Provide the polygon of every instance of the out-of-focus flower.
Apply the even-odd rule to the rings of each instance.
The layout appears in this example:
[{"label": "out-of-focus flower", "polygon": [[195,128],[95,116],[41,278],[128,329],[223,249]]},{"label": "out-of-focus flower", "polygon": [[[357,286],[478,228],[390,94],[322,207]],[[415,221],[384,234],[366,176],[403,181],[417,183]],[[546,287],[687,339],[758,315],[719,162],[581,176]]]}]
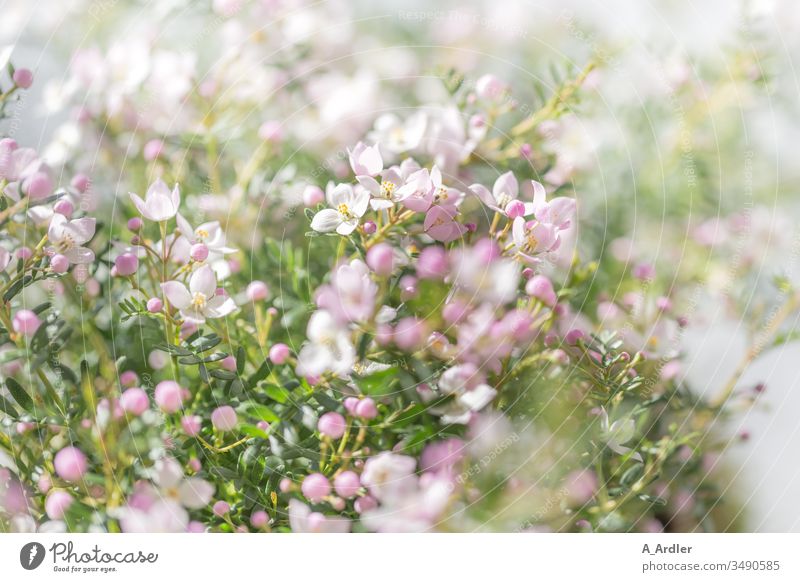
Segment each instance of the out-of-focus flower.
[{"label": "out-of-focus flower", "polygon": [[327,310],[319,310],[312,315],[307,326],[307,335],[309,342],[302,347],[298,356],[297,373],[306,376],[318,376],[326,372],[331,372],[341,376],[349,376],[356,359],[356,353],[346,329]]},{"label": "out-of-focus flower", "polygon": [[296,499],[292,499],[289,503],[289,521],[292,531],[296,533],[347,533],[350,531],[351,523],[348,519],[336,516],[326,516],[318,512],[313,512],[307,505]]}]

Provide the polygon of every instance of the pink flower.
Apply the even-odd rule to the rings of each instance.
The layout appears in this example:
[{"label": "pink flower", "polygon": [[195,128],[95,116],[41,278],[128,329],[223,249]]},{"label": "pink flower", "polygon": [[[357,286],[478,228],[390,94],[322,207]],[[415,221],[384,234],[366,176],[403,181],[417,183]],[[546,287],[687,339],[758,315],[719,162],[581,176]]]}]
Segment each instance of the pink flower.
[{"label": "pink flower", "polygon": [[12,323],[14,331],[28,337],[33,336],[40,326],[42,322],[32,310],[22,309],[15,313]]},{"label": "pink flower", "polygon": [[95,218],[82,218],[74,220],[69,220],[62,214],[57,213],[52,216],[48,230],[49,252],[61,254],[67,257],[72,264],[84,264],[92,262],[96,256],[92,250],[84,246],[95,234],[96,222]]},{"label": "pink flower", "polygon": [[331,284],[320,287],[317,293],[316,302],[319,307],[326,310],[341,323],[356,321],[364,322],[371,316],[374,311],[378,288],[371,278],[366,264],[356,258],[351,263],[340,265],[331,276]]},{"label": "pink flower", "polygon": [[60,450],[56,455],[54,459],[54,466],[57,474],[63,479],[67,481],[74,482],[80,481],[83,476],[86,472],[88,467],[88,461],[85,454],[77,448],[72,446],[68,446]]},{"label": "pink flower", "polygon": [[374,176],[380,173],[383,168],[383,161],[377,143],[373,146],[368,146],[359,141],[352,150],[348,150],[350,164],[353,171],[356,176]]},{"label": "pink flower", "polygon": [[525,288],[527,294],[539,300],[547,306],[551,307],[556,304],[557,298],[552,283],[545,275],[536,275],[527,282]]},{"label": "pink flower", "polygon": [[443,206],[433,205],[427,212],[423,226],[426,233],[435,240],[443,242],[450,242],[461,237],[467,232],[467,228],[462,224],[456,221],[457,210],[451,206]]},{"label": "pink flower", "polygon": [[175,382],[170,380],[166,380],[159,383],[155,389],[155,400],[158,405],[164,412],[171,413],[177,412],[183,405],[183,388]]}]

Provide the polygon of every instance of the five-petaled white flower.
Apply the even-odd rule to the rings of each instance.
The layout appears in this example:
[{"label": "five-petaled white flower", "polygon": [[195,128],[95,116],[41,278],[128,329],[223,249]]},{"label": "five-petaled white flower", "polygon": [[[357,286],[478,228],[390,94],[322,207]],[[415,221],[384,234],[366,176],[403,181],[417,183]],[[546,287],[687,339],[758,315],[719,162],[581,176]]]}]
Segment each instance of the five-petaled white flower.
[{"label": "five-petaled white flower", "polygon": [[190,245],[200,243],[204,244],[208,248],[210,253],[229,254],[237,250],[226,246],[226,236],[218,221],[205,222],[193,229],[191,225],[180,213],[177,212],[176,219],[179,231]]},{"label": "five-petaled white flower", "polygon": [[352,150],[348,150],[350,165],[357,177],[365,175],[374,176],[380,173],[383,169],[383,163],[378,144],[371,146],[367,146],[362,142],[358,142]]},{"label": "five-petaled white flower", "polygon": [[176,215],[178,211],[180,203],[180,191],[177,183],[171,192],[168,187],[161,179],[157,179],[148,189],[144,200],[134,193],[129,194],[132,201],[143,217],[153,221],[159,222],[168,220]]},{"label": "five-petaled white flower", "polygon": [[207,319],[219,318],[228,315],[236,309],[236,304],[229,296],[216,294],[217,286],[216,276],[210,266],[203,265],[193,273],[190,279],[188,288],[182,283],[178,281],[169,281],[162,283],[161,287],[170,303],[180,310],[181,317],[186,321],[202,324]]},{"label": "five-petaled white flower", "polygon": [[361,187],[354,188],[349,184],[339,184],[326,193],[327,202],[331,208],[321,210],[312,218],[311,228],[316,231],[325,233],[335,231],[341,235],[349,235],[357,228],[360,219],[366,211],[369,203],[370,196],[368,191]]},{"label": "five-petaled white flower", "polygon": [[298,356],[297,373],[303,375],[318,376],[326,372],[332,372],[341,376],[348,376],[351,372],[356,360],[356,352],[350,340],[347,328],[335,320],[331,313],[325,310],[318,310],[311,316],[307,328],[307,336],[310,342],[303,346]]},{"label": "five-petaled white flower", "polygon": [[95,258],[94,251],[82,245],[91,239],[95,235],[96,219],[86,217],[73,220],[68,220],[64,215],[56,213],[52,217],[48,230],[48,239],[52,246],[47,249],[53,253],[61,254],[67,257],[72,264],[84,264],[92,262]]},{"label": "five-petaled white flower", "polygon": [[[503,174],[496,179],[491,192],[484,186],[480,184],[473,184],[469,188],[483,203],[494,211],[506,214],[508,206],[511,202],[518,199],[519,191],[519,184],[512,171]],[[528,216],[534,213],[537,202],[541,204],[546,195],[544,187],[539,182],[531,181],[534,195],[533,201],[524,203],[524,216]]]}]

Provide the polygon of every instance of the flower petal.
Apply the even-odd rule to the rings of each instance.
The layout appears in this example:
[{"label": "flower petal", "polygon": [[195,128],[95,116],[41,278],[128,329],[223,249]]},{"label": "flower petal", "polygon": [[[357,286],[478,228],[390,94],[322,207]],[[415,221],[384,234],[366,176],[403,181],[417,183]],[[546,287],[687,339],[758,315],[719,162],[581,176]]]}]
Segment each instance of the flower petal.
[{"label": "flower petal", "polygon": [[192,274],[189,284],[189,290],[191,294],[198,293],[204,294],[206,298],[211,298],[216,293],[216,277],[213,270],[209,265],[203,265]]},{"label": "flower petal", "polygon": [[161,284],[161,288],[169,301],[172,305],[181,310],[188,308],[191,303],[191,295],[185,285],[177,281],[168,281]]},{"label": "flower petal", "polygon": [[181,502],[184,506],[190,509],[200,509],[208,505],[213,495],[215,489],[214,485],[203,479],[196,477],[191,477],[183,480],[178,488],[178,495]]},{"label": "flower petal", "polygon": [[316,213],[311,222],[311,228],[316,231],[325,233],[334,231],[342,222],[341,215],[336,210],[330,209],[324,209]]}]

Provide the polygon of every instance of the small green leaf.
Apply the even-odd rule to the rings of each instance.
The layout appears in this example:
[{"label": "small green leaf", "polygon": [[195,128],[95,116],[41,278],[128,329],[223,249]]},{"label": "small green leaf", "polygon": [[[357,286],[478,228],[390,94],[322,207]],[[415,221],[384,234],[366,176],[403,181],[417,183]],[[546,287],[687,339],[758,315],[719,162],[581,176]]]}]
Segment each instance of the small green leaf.
[{"label": "small green leaf", "polygon": [[17,381],[11,378],[7,378],[5,382],[7,388],[14,400],[25,410],[32,413],[34,409],[34,404],[32,399],[30,396]]}]

